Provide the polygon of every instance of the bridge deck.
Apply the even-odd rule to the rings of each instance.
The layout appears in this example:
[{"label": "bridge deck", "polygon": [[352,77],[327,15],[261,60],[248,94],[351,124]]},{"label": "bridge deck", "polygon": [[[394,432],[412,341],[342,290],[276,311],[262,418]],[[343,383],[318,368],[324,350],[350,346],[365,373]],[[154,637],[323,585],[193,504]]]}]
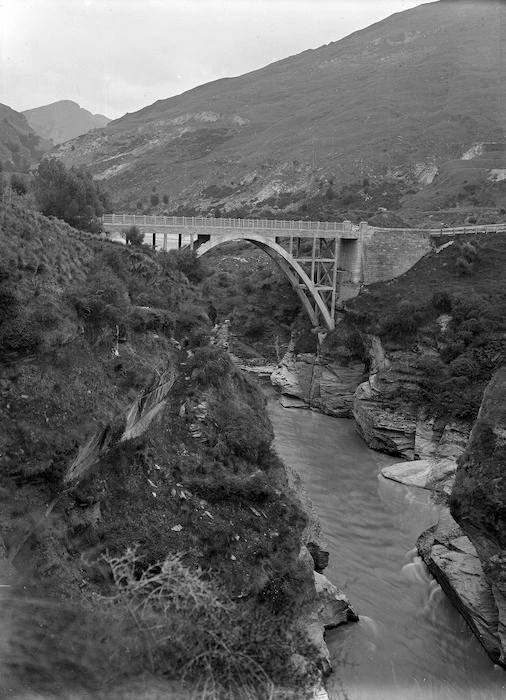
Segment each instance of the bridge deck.
[{"label": "bridge deck", "polygon": [[359,227],[348,221],[342,222],[318,222],[298,220],[243,219],[202,217],[188,217],[118,214],[107,214],[102,217],[102,222],[105,228],[122,229],[131,226],[135,226],[144,231],[163,233],[175,229],[179,230],[183,228],[190,230],[200,229],[204,231],[210,229],[217,233],[225,230],[236,229],[242,233],[251,230],[262,233],[263,235],[304,237],[308,234],[316,233],[323,238],[328,234],[334,238],[337,231],[341,237],[357,238]]},{"label": "bridge deck", "polygon": [[[315,234],[323,238],[334,237],[337,231],[339,238],[347,238],[354,239],[358,238],[359,226],[347,221],[341,222],[290,220],[249,219],[198,217],[159,216],[151,215],[114,214],[106,214],[101,217],[104,227],[109,230],[121,230],[130,226],[137,226],[141,231],[157,233],[170,232],[170,229],[179,229],[184,228],[190,230],[211,228],[217,233],[222,230],[238,229],[242,231],[250,230],[261,231],[263,235],[285,237],[283,236],[306,237],[308,233]],[[424,229],[411,229],[371,227],[376,230],[402,233],[418,231],[426,235],[456,235],[474,233],[506,232],[506,223],[502,223],[448,228]]]}]

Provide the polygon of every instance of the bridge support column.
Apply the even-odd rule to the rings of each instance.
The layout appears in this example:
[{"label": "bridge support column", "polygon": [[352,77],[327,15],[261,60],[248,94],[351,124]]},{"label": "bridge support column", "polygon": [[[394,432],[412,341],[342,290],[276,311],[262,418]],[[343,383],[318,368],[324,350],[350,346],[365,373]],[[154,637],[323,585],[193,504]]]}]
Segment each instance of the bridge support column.
[{"label": "bridge support column", "polygon": [[153,249],[156,249],[156,233],[153,233],[152,236],[152,245]]},{"label": "bridge support column", "polygon": [[168,247],[168,237],[167,232],[164,232],[163,245],[163,250],[166,251],[167,251]]},{"label": "bridge support column", "polygon": [[178,234],[178,249],[181,249],[182,247],[182,234]]}]

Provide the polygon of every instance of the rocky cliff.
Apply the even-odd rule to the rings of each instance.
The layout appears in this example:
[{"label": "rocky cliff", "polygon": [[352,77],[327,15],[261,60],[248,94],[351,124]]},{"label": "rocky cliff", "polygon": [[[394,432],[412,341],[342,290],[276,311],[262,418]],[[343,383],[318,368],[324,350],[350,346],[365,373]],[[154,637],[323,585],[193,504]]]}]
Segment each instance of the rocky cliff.
[{"label": "rocky cliff", "polygon": [[421,359],[438,356],[433,347],[418,344],[413,350],[391,349],[386,352],[379,337],[367,336],[367,342],[370,358],[370,369],[368,378],[356,390],[353,403],[353,415],[356,421],[358,431],[369,447],[410,460],[424,460],[439,459],[454,460],[463,452],[470,430],[470,422],[435,418],[428,415],[426,409],[419,399],[420,382],[424,375],[419,369]]},{"label": "rocky cliff", "polygon": [[451,498],[451,513],[475,548],[491,590],[496,610],[496,617],[492,629],[497,641],[497,649],[494,655],[496,660],[506,666],[506,438],[506,405],[504,400],[506,388],[506,367],[502,367],[494,376],[486,389],[477,420],[474,426],[465,452],[460,461]]},{"label": "rocky cliff", "polygon": [[278,366],[270,376],[272,384],[280,394],[280,401],[286,407],[307,407],[335,417],[351,417],[353,404],[354,393],[364,377],[364,364],[360,362],[351,362],[345,365],[311,353],[295,353],[295,347],[296,339],[292,337],[286,352]]}]

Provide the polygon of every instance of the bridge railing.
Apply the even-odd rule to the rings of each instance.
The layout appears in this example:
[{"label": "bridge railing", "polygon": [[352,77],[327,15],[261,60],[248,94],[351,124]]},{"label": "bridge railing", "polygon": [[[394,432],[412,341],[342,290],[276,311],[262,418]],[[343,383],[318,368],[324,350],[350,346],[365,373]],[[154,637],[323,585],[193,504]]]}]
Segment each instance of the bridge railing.
[{"label": "bridge railing", "polygon": [[[348,222],[329,222],[294,220],[245,219],[231,218],[161,216],[149,215],[120,214],[106,214],[101,217],[104,225],[110,225],[120,227],[136,226],[183,227],[227,229],[245,229],[285,231],[296,230],[325,232],[342,231],[357,231],[359,227]],[[424,229],[386,228],[370,226],[374,229],[401,233],[419,231],[425,234],[434,235],[454,235],[476,233],[506,232],[506,223],[496,224],[465,226],[450,228]]]},{"label": "bridge railing", "polygon": [[290,230],[339,231],[345,230],[345,225],[340,222],[323,222],[286,220],[252,219],[220,218],[208,217],[185,217],[125,214],[107,214],[102,216],[102,221],[104,225],[126,226],[201,227],[251,229]]}]

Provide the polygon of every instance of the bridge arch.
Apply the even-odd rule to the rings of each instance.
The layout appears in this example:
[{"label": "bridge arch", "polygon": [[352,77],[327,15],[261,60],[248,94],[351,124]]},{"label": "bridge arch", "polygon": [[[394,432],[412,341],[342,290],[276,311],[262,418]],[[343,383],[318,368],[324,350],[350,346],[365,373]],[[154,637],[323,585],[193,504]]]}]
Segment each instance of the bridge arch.
[{"label": "bridge arch", "polygon": [[205,242],[201,243],[197,240],[194,248],[199,258],[222,243],[236,241],[246,241],[255,245],[265,252],[278,266],[283,272],[298,295],[313,325],[319,327],[324,324],[327,330],[333,330],[335,326],[333,311],[334,302],[329,310],[327,303],[321,294],[321,286],[315,284],[299,262],[286,250],[273,239],[253,232],[245,234],[241,231],[241,235],[228,234],[214,235]]}]

